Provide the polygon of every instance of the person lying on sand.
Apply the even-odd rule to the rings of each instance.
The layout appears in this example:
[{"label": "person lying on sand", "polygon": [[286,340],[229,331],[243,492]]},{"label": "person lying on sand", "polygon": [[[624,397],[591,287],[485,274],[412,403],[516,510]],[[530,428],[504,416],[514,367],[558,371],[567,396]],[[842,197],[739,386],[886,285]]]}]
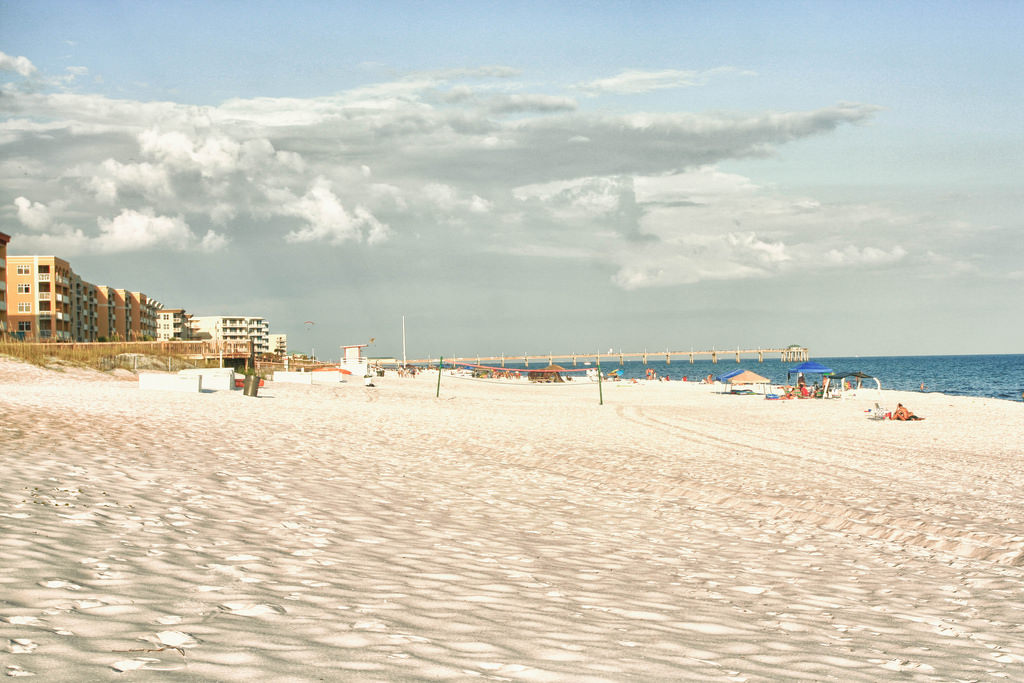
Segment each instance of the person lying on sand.
[{"label": "person lying on sand", "polygon": [[891,419],[895,420],[908,421],[922,420],[922,418],[915,415],[900,403],[892,414]]}]

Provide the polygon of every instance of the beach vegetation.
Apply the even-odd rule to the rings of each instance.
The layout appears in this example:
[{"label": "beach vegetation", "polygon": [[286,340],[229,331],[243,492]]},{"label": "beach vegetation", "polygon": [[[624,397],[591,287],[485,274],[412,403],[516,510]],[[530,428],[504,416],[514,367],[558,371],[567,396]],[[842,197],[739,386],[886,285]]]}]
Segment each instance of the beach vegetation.
[{"label": "beach vegetation", "polygon": [[0,339],[0,356],[9,356],[41,367],[60,369],[65,366],[90,368],[103,371],[111,371],[116,369],[139,370],[163,370],[173,372],[187,368],[215,366],[219,360],[214,357],[204,359],[183,353],[172,345],[155,342],[105,342],[85,343],[27,342],[14,339]]}]

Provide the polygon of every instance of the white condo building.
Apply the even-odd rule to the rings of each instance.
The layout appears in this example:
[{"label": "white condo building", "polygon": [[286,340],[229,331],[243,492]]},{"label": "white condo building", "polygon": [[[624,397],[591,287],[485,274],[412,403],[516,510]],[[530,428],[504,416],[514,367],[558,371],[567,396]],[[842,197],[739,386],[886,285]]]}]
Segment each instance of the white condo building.
[{"label": "white condo building", "polygon": [[208,339],[219,342],[240,343],[248,343],[250,338],[254,340],[255,353],[270,353],[269,334],[269,324],[263,317],[229,316],[192,316],[191,321],[193,339]]},{"label": "white condo building", "polygon": [[191,329],[190,322],[191,316],[182,309],[161,309],[157,315],[157,332],[156,336],[158,341],[178,340],[187,340],[191,339]]},{"label": "white condo building", "polygon": [[287,334],[269,334],[270,350],[271,353],[281,356],[287,356]]}]

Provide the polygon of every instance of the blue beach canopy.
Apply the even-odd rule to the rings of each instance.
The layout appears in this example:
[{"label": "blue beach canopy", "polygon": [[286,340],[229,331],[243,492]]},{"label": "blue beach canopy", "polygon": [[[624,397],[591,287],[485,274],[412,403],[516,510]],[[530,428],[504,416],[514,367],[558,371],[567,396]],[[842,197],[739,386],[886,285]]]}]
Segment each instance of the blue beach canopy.
[{"label": "blue beach canopy", "polygon": [[808,361],[794,368],[790,368],[787,372],[787,376],[798,373],[825,374],[829,374],[833,372],[832,369],[812,361]]},{"label": "blue beach canopy", "polygon": [[716,381],[724,382],[731,378],[740,374],[745,371],[741,369],[737,369],[732,371],[725,373],[715,377]]}]

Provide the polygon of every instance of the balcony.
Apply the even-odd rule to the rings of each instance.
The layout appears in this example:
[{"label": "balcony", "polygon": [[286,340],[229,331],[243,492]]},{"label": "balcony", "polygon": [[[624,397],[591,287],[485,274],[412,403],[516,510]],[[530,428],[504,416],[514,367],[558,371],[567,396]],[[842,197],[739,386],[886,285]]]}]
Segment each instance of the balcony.
[{"label": "balcony", "polygon": [[0,291],[6,291],[7,288],[5,279],[0,279]]},{"label": "balcony", "polygon": [[39,292],[38,295],[38,299],[41,301],[50,301],[51,299],[51,292]]},{"label": "balcony", "polygon": [[51,282],[50,273],[39,273],[38,276],[38,281],[41,282]]},{"label": "balcony", "polygon": [[0,312],[8,311],[7,310],[7,305],[6,301],[0,300]]}]

